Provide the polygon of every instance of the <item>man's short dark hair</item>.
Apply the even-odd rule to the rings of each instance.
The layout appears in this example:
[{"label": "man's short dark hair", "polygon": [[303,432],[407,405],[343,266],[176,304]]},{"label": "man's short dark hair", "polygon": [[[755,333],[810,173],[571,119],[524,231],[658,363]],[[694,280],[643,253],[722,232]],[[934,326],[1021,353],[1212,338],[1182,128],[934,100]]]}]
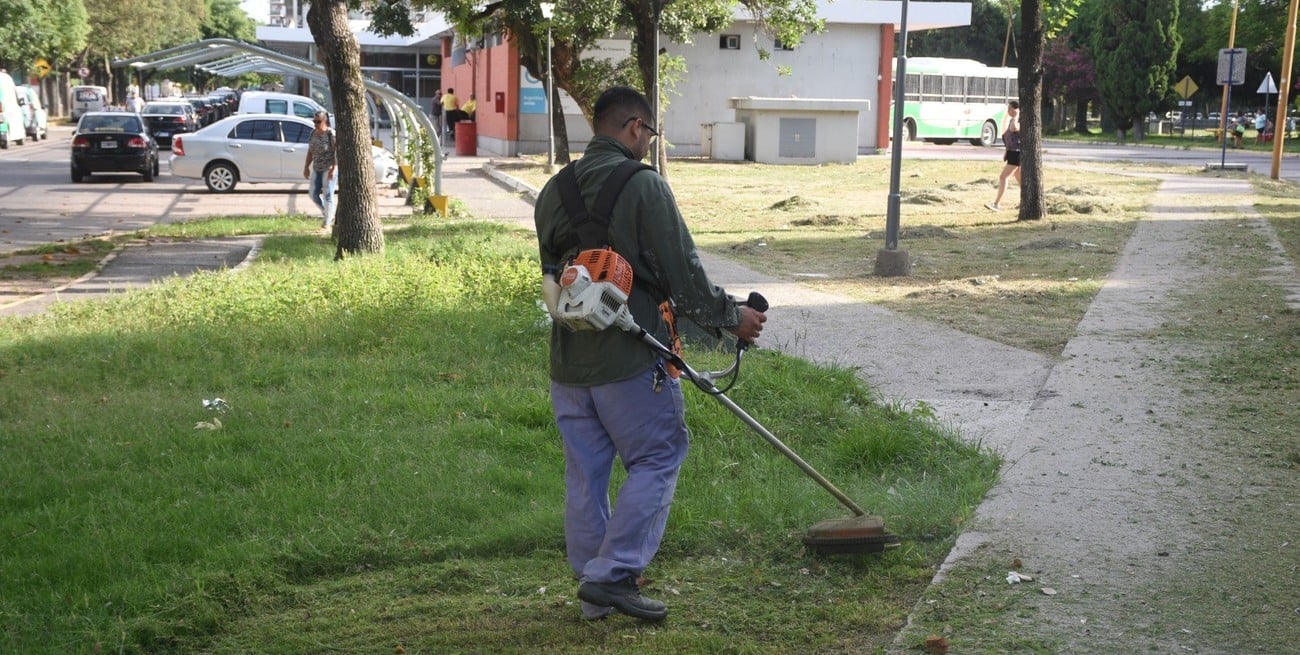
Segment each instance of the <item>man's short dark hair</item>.
[{"label": "man's short dark hair", "polygon": [[1018,100],[1010,100],[1008,104],[1009,107],[1017,110],[1020,108],[1020,104]]},{"label": "man's short dark hair", "polygon": [[653,123],[654,113],[649,102],[644,95],[635,89],[625,86],[614,86],[605,91],[595,103],[593,120],[598,129],[608,132],[617,132],[632,117],[640,117],[648,123]]}]

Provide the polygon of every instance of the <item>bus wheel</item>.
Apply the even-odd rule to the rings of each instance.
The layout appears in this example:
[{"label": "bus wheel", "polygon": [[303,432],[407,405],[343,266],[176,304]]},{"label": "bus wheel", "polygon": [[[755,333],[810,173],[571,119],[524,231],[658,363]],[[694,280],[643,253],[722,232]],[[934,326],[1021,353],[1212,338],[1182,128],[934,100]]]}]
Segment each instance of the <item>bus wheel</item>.
[{"label": "bus wheel", "polygon": [[970,141],[972,145],[987,147],[991,147],[996,144],[997,136],[997,125],[992,121],[987,121],[983,124],[979,139],[973,139]]},{"label": "bus wheel", "polygon": [[917,138],[916,133],[916,124],[911,120],[909,119],[904,121],[905,141],[916,141]]}]

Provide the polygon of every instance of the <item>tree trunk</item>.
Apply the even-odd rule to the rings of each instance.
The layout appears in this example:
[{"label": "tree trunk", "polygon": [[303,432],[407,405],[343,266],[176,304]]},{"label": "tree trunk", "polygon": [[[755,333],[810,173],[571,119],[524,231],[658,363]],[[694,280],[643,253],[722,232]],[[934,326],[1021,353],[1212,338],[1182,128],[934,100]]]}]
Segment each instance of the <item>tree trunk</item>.
[{"label": "tree trunk", "polygon": [[[658,89],[656,85],[655,72],[658,56],[655,46],[655,37],[658,26],[658,17],[656,13],[656,6],[663,7],[661,2],[640,0],[642,1],[630,3],[631,13],[636,28],[633,38],[633,50],[642,79],[643,87],[655,113],[655,130],[661,133],[663,128]],[[662,178],[668,179],[666,152],[664,141],[661,137],[657,146],[653,150],[658,153],[656,167]]]},{"label": "tree trunk", "polygon": [[1045,38],[1042,17],[1042,0],[1023,0],[1022,5],[1022,21],[1021,56],[1018,74],[1019,78],[1021,109],[1021,200],[1018,221],[1039,220],[1046,215],[1042,169],[1042,117],[1043,57]]},{"label": "tree trunk", "polygon": [[570,151],[571,151],[568,140],[567,127],[562,106],[560,102],[559,88],[552,84],[551,93],[552,97],[548,99],[548,107],[555,107],[554,111],[549,112],[553,123],[555,154],[555,162],[560,166],[566,165],[571,162]]},{"label": "tree trunk", "polygon": [[1074,131],[1079,134],[1089,134],[1089,130],[1087,124],[1088,101],[1076,101],[1075,118],[1075,124]]},{"label": "tree trunk", "polygon": [[318,0],[311,3],[307,15],[307,22],[315,42],[322,56],[334,103],[338,184],[338,199],[346,198],[347,202],[338,202],[334,231],[337,245],[335,259],[342,259],[345,255],[383,253],[384,238],[378,214],[371,147],[366,119],[365,91],[360,69],[360,48],[348,24],[348,6],[343,0]]}]

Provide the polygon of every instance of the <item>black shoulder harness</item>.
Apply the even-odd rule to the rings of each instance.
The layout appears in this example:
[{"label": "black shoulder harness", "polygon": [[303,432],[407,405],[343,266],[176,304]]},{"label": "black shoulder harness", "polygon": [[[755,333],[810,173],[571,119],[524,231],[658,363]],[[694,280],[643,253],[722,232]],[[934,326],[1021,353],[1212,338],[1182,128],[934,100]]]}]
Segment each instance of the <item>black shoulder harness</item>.
[{"label": "black shoulder harness", "polygon": [[557,187],[566,212],[572,221],[578,242],[567,244],[566,251],[578,247],[584,249],[601,248],[609,245],[609,231],[610,217],[614,204],[631,176],[642,170],[654,170],[649,166],[629,158],[621,163],[608,177],[596,198],[594,206],[589,210],[583,201],[577,182],[575,162],[564,167],[556,176]]}]

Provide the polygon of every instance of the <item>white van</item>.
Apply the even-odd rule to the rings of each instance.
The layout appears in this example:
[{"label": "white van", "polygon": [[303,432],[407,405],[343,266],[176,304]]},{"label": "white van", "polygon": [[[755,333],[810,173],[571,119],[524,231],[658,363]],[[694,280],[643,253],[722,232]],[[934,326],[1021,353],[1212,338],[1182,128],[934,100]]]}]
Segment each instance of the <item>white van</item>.
[{"label": "white van", "polygon": [[288,93],[265,91],[246,91],[241,94],[237,113],[241,114],[262,113],[267,113],[298,116],[307,119],[313,118],[317,112],[324,111],[329,112],[312,98]]},{"label": "white van", "polygon": [[11,76],[7,73],[0,72],[0,149],[8,149],[10,142],[25,143],[26,139],[26,126],[24,110],[20,103],[17,88]]},{"label": "white van", "polygon": [[75,120],[86,112],[103,111],[108,108],[108,90],[102,86],[80,85],[72,87],[71,92],[72,99],[71,108],[71,118]]},{"label": "white van", "polygon": [[24,99],[23,105],[27,135],[35,141],[48,138],[48,113],[42,102],[38,88],[30,85],[19,85],[17,89],[21,103]]}]

